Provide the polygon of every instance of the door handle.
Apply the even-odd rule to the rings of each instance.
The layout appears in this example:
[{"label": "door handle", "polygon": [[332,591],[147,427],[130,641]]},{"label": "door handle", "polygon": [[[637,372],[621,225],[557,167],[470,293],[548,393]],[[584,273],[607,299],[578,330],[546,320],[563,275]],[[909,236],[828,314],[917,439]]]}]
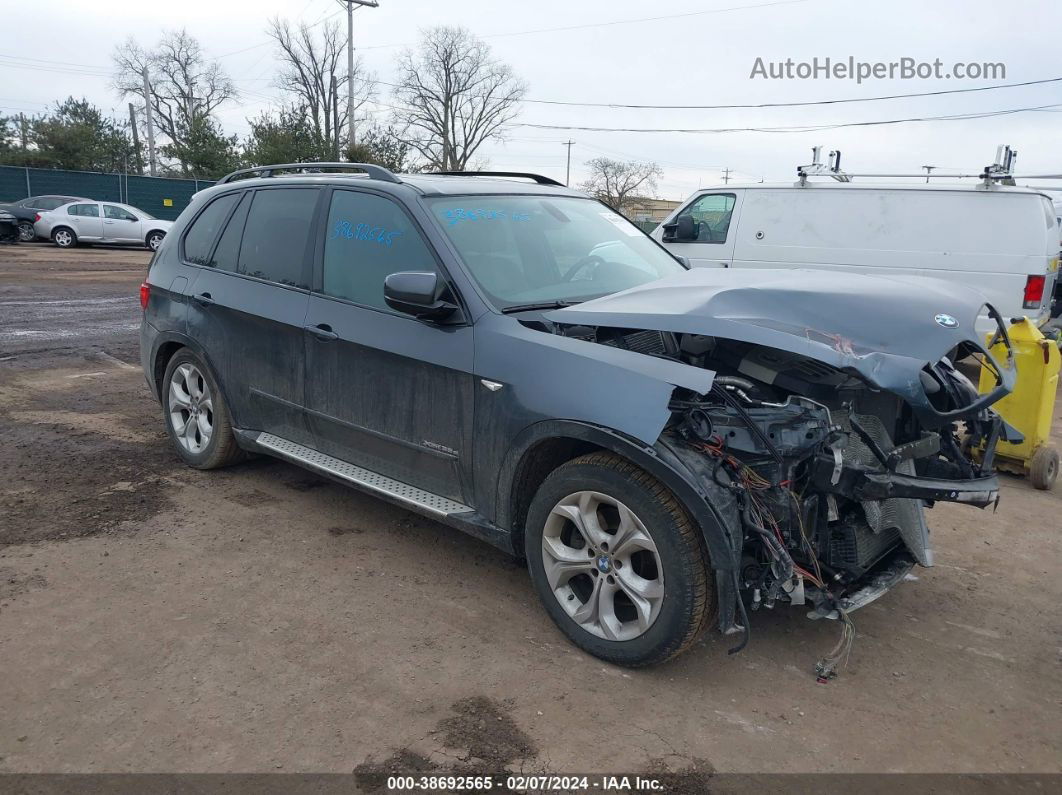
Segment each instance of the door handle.
[{"label": "door handle", "polygon": [[208,291],[194,296],[194,300],[202,306],[209,306],[216,303]]},{"label": "door handle", "polygon": [[324,341],[330,341],[338,339],[339,335],[327,324],[319,324],[315,326],[305,326],[304,329],[312,334],[318,339]]}]

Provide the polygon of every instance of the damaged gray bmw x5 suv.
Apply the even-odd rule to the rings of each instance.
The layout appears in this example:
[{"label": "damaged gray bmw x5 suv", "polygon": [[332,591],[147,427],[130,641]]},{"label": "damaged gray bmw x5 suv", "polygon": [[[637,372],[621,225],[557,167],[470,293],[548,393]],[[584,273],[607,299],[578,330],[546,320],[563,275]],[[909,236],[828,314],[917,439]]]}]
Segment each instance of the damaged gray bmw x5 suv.
[{"label": "damaged gray bmw x5 suv", "polygon": [[[1009,351],[1005,324],[977,293],[943,282],[789,270],[690,270],[611,208],[544,177],[508,173],[397,175],[372,164],[296,164],[244,170],[197,194],[154,257],[142,289],[142,365],[178,454],[192,467],[207,469],[235,463],[250,453],[273,455],[465,530],[527,560],[533,585],[554,622],[576,645],[607,661],[634,666],[661,662],[685,650],[709,625],[748,641],[753,608],[800,604],[812,616],[839,619],[849,637],[850,613],[899,583],[913,566],[934,562],[924,508],[942,500],[984,507],[998,500],[992,450],[1012,433],[989,407],[1013,385],[1012,361],[997,361],[973,330],[978,313],[990,312]],[[970,354],[997,374],[995,391],[981,396],[952,362]]]}]

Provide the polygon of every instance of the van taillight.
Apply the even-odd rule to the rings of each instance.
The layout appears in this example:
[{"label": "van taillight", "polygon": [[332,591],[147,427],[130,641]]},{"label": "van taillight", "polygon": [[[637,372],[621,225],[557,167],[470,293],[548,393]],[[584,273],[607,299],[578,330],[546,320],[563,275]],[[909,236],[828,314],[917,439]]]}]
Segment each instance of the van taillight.
[{"label": "van taillight", "polygon": [[1024,299],[1023,308],[1028,309],[1038,309],[1042,304],[1046,280],[1046,276],[1042,275],[1029,275],[1027,279],[1024,292]]},{"label": "van taillight", "polygon": [[140,299],[140,303],[143,310],[147,308],[150,296],[150,286],[146,281],[141,284],[139,289]]}]

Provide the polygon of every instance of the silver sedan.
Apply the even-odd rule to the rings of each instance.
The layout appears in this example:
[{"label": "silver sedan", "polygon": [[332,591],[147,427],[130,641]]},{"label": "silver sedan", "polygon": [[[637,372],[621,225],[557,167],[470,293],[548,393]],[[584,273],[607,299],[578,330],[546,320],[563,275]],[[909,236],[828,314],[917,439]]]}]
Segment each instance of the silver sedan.
[{"label": "silver sedan", "polygon": [[34,229],[38,237],[52,240],[58,247],[65,248],[75,247],[79,242],[141,245],[153,250],[157,249],[172,225],[172,221],[157,219],[142,210],[124,204],[86,201],[77,201],[60,206],[53,210],[37,214]]}]

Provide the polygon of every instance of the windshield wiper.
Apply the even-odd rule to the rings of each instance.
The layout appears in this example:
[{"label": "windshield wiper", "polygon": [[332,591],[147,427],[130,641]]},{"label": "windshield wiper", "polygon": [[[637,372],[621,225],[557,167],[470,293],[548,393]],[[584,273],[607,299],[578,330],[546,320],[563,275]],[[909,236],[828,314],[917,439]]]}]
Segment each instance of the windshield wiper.
[{"label": "windshield wiper", "polygon": [[556,300],[542,302],[514,305],[506,307],[500,310],[504,314],[508,314],[526,311],[556,309],[568,307],[578,304],[580,301],[571,301]]}]

